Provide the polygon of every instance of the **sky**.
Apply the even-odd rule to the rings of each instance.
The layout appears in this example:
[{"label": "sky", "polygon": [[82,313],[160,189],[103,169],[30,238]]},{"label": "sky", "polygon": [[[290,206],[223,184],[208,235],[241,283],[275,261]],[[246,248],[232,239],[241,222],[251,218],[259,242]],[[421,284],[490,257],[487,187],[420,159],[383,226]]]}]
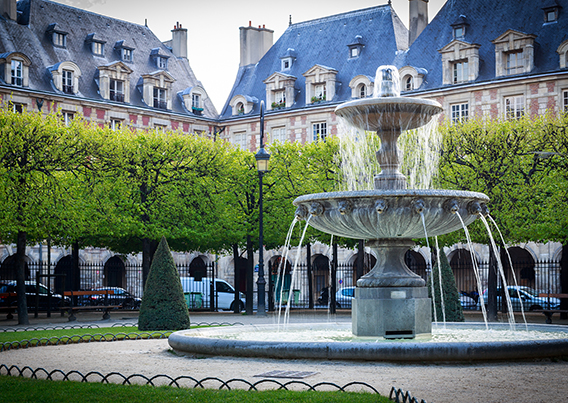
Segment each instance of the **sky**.
[{"label": "sky", "polygon": [[[142,25],[147,21],[148,26],[161,41],[171,40],[171,30],[178,21],[188,32],[188,56],[189,62],[198,80],[200,80],[219,113],[224,105],[235,80],[239,65],[239,27],[248,26],[250,20],[255,27],[264,25],[274,31],[274,43],[288,27],[290,15],[293,23],[302,22],[355,10],[386,4],[389,0],[287,0],[283,1],[265,0],[153,0],[56,0],[57,2]],[[408,28],[408,0],[392,0],[393,9]],[[429,0],[429,18],[431,21],[446,0]]]}]

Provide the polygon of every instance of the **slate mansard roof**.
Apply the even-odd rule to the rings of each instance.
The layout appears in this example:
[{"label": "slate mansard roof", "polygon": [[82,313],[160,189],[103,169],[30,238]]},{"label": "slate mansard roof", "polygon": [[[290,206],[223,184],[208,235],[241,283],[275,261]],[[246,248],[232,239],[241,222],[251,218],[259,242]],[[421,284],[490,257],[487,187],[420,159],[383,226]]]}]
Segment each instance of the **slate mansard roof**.
[{"label": "slate mansard roof", "polygon": [[[70,61],[78,65],[82,74],[79,80],[79,93],[73,97],[83,99],[113,103],[102,99],[97,85],[98,67],[106,66],[121,60],[121,54],[114,48],[117,44],[134,49],[132,62],[123,62],[133,71],[130,75],[130,104],[118,103],[116,105],[139,107],[150,109],[143,101],[140,87],[142,75],[155,73],[158,69],[152,54],[158,52],[167,58],[167,73],[175,79],[172,88],[172,109],[164,112],[171,112],[197,118],[216,119],[218,114],[209,98],[205,98],[203,116],[196,116],[186,110],[179,95],[189,88],[202,85],[195,76],[186,59],[178,59],[154,34],[148,27],[116,19],[46,0],[19,0],[18,5],[18,22],[0,18],[0,54],[19,52],[24,54],[32,61],[29,70],[29,90],[51,94],[59,92],[53,87],[49,68],[65,61]],[[54,46],[47,32],[54,23],[56,31],[66,32],[66,48]],[[104,54],[98,57],[92,53],[88,40],[104,42]]]},{"label": "slate mansard roof", "polygon": [[[505,79],[509,79],[514,76],[503,76],[496,78],[495,45],[491,42],[508,31],[512,30],[535,36],[534,53],[534,69],[529,73],[523,73],[518,76],[531,76],[559,71],[559,56],[556,49],[568,38],[568,0],[448,0],[396,65],[400,68],[407,65],[428,70],[420,90],[430,90],[450,87],[455,85],[443,85],[441,54],[437,52],[453,40],[453,24],[465,18],[467,25],[463,41],[472,44],[479,44],[479,76],[473,83],[488,82]],[[557,22],[545,23],[543,8],[555,4],[561,7]]]},{"label": "slate mansard roof", "polygon": [[[337,83],[333,104],[351,99],[350,81],[357,75],[366,75],[374,79],[377,66],[393,63],[399,51],[407,48],[408,31],[389,4],[355,11],[290,25],[282,35],[256,65],[240,66],[234,86],[220,115],[221,119],[231,118],[232,112],[229,103],[234,96],[241,95],[258,99],[250,114],[259,114],[260,99],[266,101],[266,85],[262,82],[276,72],[295,77],[295,97],[292,109],[305,108],[305,78],[303,74],[316,65],[334,69],[338,72],[336,77]],[[290,70],[281,71],[281,58],[289,55],[292,48],[295,59]],[[363,44],[361,56],[353,58],[349,57],[349,45],[355,45],[359,42]]]}]

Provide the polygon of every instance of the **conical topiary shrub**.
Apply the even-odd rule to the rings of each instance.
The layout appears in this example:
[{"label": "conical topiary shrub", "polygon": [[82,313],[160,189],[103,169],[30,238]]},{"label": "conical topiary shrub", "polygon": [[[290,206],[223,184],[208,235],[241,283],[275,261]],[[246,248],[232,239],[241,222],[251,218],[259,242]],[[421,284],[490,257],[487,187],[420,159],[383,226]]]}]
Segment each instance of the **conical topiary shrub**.
[{"label": "conical topiary shrub", "polygon": [[433,258],[432,279],[428,281],[428,285],[429,297],[432,298],[432,280],[434,284],[434,290],[433,307],[436,311],[437,320],[441,322],[443,319],[443,315],[441,303],[439,272],[441,271],[442,277],[442,284],[445,309],[445,318],[447,322],[465,322],[462,307],[454,276],[446,256],[442,249],[439,254],[441,263],[441,270],[439,270],[436,260],[436,253],[433,254]]},{"label": "conical topiary shrub", "polygon": [[190,325],[189,311],[186,303],[179,275],[165,237],[162,237],[151,264],[150,271],[145,286],[144,295],[142,299],[138,324],[139,330],[175,330],[188,329]]}]

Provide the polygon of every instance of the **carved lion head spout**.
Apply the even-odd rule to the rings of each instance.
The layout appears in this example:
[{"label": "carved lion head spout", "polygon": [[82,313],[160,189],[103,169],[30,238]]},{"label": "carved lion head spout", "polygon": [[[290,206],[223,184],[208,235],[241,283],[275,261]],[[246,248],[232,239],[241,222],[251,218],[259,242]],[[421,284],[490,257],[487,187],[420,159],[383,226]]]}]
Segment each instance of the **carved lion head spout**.
[{"label": "carved lion head spout", "polygon": [[353,210],[353,204],[348,200],[338,201],[338,210],[342,216],[343,215],[350,214]]}]

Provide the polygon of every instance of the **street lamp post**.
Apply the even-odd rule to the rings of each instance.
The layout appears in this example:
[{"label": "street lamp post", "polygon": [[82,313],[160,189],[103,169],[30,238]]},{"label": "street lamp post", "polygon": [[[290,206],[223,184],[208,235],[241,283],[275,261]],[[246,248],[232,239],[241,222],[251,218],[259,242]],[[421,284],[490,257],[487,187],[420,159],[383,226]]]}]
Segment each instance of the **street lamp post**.
[{"label": "street lamp post", "polygon": [[261,101],[260,106],[260,148],[255,156],[259,178],[259,266],[259,271],[257,283],[258,297],[258,306],[257,313],[260,317],[266,315],[265,297],[266,283],[264,275],[263,242],[263,176],[268,170],[268,163],[270,155],[264,148],[264,101]]}]

